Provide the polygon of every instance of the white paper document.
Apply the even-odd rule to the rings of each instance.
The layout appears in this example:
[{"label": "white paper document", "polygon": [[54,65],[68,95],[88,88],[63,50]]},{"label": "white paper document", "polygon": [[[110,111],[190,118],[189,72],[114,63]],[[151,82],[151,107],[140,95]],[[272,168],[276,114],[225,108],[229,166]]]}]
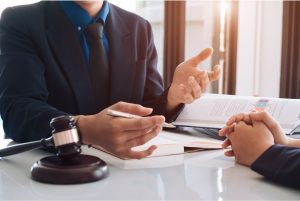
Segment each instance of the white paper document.
[{"label": "white paper document", "polygon": [[173,124],[175,125],[210,128],[222,128],[226,122],[232,115],[237,114],[243,112],[250,112],[251,110],[262,111],[267,111],[271,115],[279,122],[283,129],[286,134],[290,133],[300,122],[300,100],[298,99],[267,98],[256,97],[246,96],[226,95],[214,94],[207,94],[202,97],[191,104],[186,105],[184,109]]}]

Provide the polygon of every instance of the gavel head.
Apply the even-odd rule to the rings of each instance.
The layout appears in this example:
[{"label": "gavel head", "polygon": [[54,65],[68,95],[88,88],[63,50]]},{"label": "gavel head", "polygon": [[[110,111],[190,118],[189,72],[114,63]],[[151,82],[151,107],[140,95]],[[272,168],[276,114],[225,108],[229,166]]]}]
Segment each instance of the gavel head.
[{"label": "gavel head", "polygon": [[77,156],[81,153],[81,148],[80,137],[77,129],[76,126],[74,117],[65,115],[66,116],[60,116],[52,119],[50,123],[51,128],[53,129],[52,132],[53,140],[55,147],[58,151],[57,155],[62,159],[64,160],[68,160],[73,158]]}]

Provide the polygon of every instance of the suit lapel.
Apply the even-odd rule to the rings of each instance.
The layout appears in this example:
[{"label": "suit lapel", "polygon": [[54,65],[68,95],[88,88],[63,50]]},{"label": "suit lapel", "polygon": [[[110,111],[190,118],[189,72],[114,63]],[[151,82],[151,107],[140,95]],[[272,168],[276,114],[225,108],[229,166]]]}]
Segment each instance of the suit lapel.
[{"label": "suit lapel", "polygon": [[123,21],[124,21],[119,15],[113,5],[110,4],[110,9],[106,24],[107,24],[107,32],[109,43],[109,58],[110,66],[111,100],[111,104],[115,103],[119,101],[125,101],[130,102],[131,98],[132,87],[135,67],[135,58],[132,50],[134,50],[134,44],[132,36]]},{"label": "suit lapel", "polygon": [[95,113],[95,104],[90,80],[87,67],[85,61],[83,51],[78,38],[75,33],[72,25],[64,14],[57,2],[49,2],[47,9],[48,9],[47,16],[47,35],[52,48],[63,71],[73,90],[78,105],[78,109],[80,114],[91,114]]}]

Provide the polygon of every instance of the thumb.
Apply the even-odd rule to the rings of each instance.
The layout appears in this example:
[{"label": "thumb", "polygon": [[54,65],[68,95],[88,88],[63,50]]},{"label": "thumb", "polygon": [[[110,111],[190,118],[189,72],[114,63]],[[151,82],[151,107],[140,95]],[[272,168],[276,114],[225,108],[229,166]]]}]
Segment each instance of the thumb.
[{"label": "thumb", "polygon": [[203,50],[197,55],[191,58],[189,61],[192,65],[193,66],[195,67],[200,63],[212,55],[213,51],[213,48],[206,48]]},{"label": "thumb", "polygon": [[263,122],[274,135],[279,137],[279,136],[283,135],[283,132],[278,122],[270,115],[266,112],[252,112],[254,113],[250,113],[250,118],[255,121],[259,121]]},{"label": "thumb", "polygon": [[260,121],[253,121],[252,124],[253,127],[260,127],[264,125],[265,124]]}]

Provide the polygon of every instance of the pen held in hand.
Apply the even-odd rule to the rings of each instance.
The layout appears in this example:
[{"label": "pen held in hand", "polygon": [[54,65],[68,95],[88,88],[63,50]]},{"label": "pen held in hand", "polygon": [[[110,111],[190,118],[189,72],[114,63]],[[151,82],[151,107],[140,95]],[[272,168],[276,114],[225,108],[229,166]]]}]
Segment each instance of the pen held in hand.
[{"label": "pen held in hand", "polygon": [[[125,118],[134,119],[140,118],[143,116],[140,116],[128,113],[118,111],[110,109],[108,109],[106,114],[110,116],[117,117],[121,117]],[[162,125],[163,127],[168,128],[175,128],[177,127],[173,125],[165,122]]]}]

